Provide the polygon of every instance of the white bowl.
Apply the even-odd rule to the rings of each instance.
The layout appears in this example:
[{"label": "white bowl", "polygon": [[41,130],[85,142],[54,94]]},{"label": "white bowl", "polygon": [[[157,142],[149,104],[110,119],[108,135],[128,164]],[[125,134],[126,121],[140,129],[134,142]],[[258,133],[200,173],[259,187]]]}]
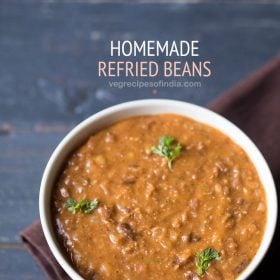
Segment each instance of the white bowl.
[{"label": "white bowl", "polygon": [[207,109],[189,103],[177,101],[169,100],[151,99],[153,100],[142,100],[124,103],[111,107],[93,115],[78,125],[71,131],[69,132],[54,151],[48,163],[44,172],[41,184],[39,202],[40,217],[44,234],[48,244],[54,256],[60,265],[71,278],[76,280],[83,279],[75,270],[68,261],[64,255],[56,239],[51,219],[50,202],[52,189],[60,172],[62,167],[69,155],[87,139],[93,133],[124,118],[139,115],[169,113],[173,113],[188,117],[211,126],[221,131],[232,139],[236,143],[244,149],[254,164],[265,190],[267,205],[267,222],[262,242],[255,256],[251,262],[238,278],[238,280],[243,280],[248,278],[251,273],[255,270],[265,255],[270,245],[275,229],[277,217],[277,197],[274,182],[269,168],[265,160],[260,152],[253,142],[236,126],[221,116]]}]

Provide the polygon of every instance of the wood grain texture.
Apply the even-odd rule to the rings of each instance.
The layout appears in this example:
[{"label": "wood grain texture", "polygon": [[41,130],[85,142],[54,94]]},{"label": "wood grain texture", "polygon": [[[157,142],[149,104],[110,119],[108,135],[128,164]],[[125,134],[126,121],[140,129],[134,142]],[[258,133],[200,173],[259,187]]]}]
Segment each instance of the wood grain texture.
[{"label": "wood grain texture", "polygon": [[0,78],[1,98],[0,109],[2,120],[16,123],[21,122],[25,125],[32,125],[36,122],[55,122],[59,121],[75,123],[98,110],[123,101],[144,98],[153,98],[152,89],[126,89],[122,90],[109,88],[107,79],[97,79],[97,60],[108,59],[110,39],[157,39],[161,40],[172,39],[178,40],[195,38],[201,40],[201,58],[213,60],[213,74],[211,78],[202,80],[202,87],[198,89],[188,88],[159,89],[157,97],[169,97],[193,102],[204,105],[242,78],[248,73],[261,65],[278,52],[280,18],[279,15],[280,5],[226,5],[222,7],[218,4],[178,5],[165,4],[161,5],[111,5],[40,3],[25,4],[19,3],[1,2],[0,31],[1,36],[0,49]]},{"label": "wood grain texture", "polygon": [[43,273],[37,264],[33,261],[31,256],[25,250],[19,249],[14,249],[10,250],[0,250],[0,279],[7,280],[40,280],[46,279]]},{"label": "wood grain texture", "polygon": [[1,152],[0,163],[1,188],[0,197],[0,208],[2,208],[0,223],[1,232],[0,235],[0,243],[11,242],[19,242],[18,232],[27,225],[31,223],[34,219],[38,218],[38,197],[40,181],[44,167],[54,148],[62,138],[63,133],[37,133],[33,131],[19,132],[16,131],[8,136],[0,138],[0,148]]},{"label": "wood grain texture", "polygon": [[[279,52],[280,38],[280,5],[237,4],[145,4],[141,5],[113,4],[92,4],[87,1],[78,2],[68,1],[49,3],[45,1],[4,1],[0,2],[0,185],[0,244],[0,279],[42,279],[42,274],[27,253],[16,248],[19,241],[18,232],[38,217],[38,200],[39,186],[43,170],[52,151],[66,133],[76,124],[88,116],[106,107],[125,101],[146,98],[172,98],[205,105],[252,71],[260,66]],[[108,80],[96,78],[97,60],[108,59],[108,42],[112,39],[153,40],[184,39],[197,39],[201,41],[201,58],[213,60],[213,74],[211,78],[202,80],[202,88],[160,88],[155,96],[152,89],[113,89],[108,86]]]}]

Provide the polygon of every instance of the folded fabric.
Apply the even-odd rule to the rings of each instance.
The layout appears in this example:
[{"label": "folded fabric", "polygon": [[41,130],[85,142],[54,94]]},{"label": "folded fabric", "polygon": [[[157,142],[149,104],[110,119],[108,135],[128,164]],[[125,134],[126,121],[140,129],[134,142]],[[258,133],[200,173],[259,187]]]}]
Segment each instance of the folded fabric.
[{"label": "folded fabric", "polygon": [[[280,160],[277,158],[280,157],[280,61],[280,57],[277,57],[247,79],[230,90],[217,100],[210,104],[209,108],[226,117],[242,129],[257,145],[264,155],[273,173],[277,188],[280,188]],[[65,280],[70,279],[56,261],[49,248],[44,237],[39,220],[20,233],[22,240],[26,247],[46,273],[48,277],[53,280]],[[280,229],[278,225],[273,242],[267,255],[259,267],[251,277],[253,279],[264,279],[275,272],[275,267],[277,267],[278,258],[278,254],[280,247]]]},{"label": "folded fabric", "polygon": [[66,280],[70,279],[61,267],[57,262],[52,254],[46,241],[43,233],[40,221],[38,220],[31,225],[24,229],[20,234],[22,240],[26,248],[34,258],[46,274],[48,279],[55,280]]}]

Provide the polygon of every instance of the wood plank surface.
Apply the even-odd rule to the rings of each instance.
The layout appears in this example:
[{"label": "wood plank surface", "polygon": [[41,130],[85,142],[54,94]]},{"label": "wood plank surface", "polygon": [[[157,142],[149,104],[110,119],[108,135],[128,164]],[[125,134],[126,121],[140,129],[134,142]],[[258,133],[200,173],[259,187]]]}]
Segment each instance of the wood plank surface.
[{"label": "wood plank surface", "polygon": [[[97,4],[68,1],[15,1],[1,0],[0,5],[0,187],[0,279],[43,279],[43,274],[27,253],[17,247],[20,241],[18,235],[19,231],[38,217],[38,201],[39,185],[43,170],[52,151],[66,133],[76,124],[88,116],[106,107],[125,101],[146,98],[170,98],[188,101],[196,104],[205,105],[254,70],[279,53],[280,39],[280,4],[231,3],[226,5],[205,3],[195,4],[143,4],[139,5],[119,4]],[[201,88],[159,88],[156,93],[152,88],[132,88],[118,89],[109,87],[107,79],[97,79],[97,61],[109,58],[109,40],[148,40],[183,40],[198,39],[201,43],[201,58],[211,60],[213,73],[211,78],[201,80]]]},{"label": "wood plank surface", "polygon": [[22,249],[12,249],[8,250],[0,250],[0,279],[7,280],[40,280],[47,279],[43,273],[40,268],[33,260],[29,253]]}]

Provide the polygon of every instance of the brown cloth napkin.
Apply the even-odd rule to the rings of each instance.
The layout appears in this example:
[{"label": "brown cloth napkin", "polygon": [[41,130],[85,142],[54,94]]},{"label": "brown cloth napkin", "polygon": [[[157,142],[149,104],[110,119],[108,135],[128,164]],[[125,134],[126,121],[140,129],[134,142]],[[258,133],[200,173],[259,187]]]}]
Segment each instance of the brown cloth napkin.
[{"label": "brown cloth napkin", "polygon": [[48,279],[55,280],[70,280],[71,278],[67,276],[67,275],[61,267],[57,262],[51,252],[45,239],[42,229],[40,221],[38,220],[31,225],[24,229],[20,234],[22,240],[26,248],[34,258],[46,274]]},{"label": "brown cloth napkin", "polygon": [[[221,114],[230,120],[246,132],[251,139],[255,142],[264,155],[273,173],[277,188],[280,188],[280,89],[280,57],[277,57],[252,75],[247,79],[236,86],[210,105],[209,108]],[[53,280],[69,279],[55,260],[50,251],[44,237],[39,220],[27,228],[20,233],[22,239],[27,248],[44,270],[49,278]],[[269,278],[277,270],[278,257],[280,250],[280,230],[278,222],[276,233],[268,254],[250,279],[262,279]]]}]

